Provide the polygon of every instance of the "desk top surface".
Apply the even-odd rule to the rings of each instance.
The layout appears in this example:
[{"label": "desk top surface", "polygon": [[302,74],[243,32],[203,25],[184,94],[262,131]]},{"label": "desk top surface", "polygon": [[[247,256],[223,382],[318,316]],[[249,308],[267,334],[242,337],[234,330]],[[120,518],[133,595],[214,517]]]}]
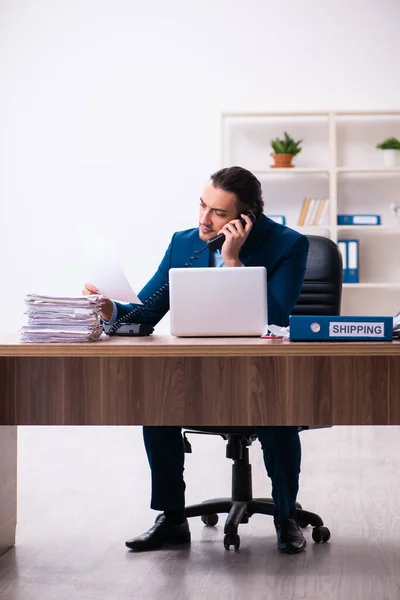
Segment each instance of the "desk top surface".
[{"label": "desk top surface", "polygon": [[218,356],[222,357],[247,356],[391,356],[400,356],[400,341],[386,342],[292,342],[280,339],[244,338],[178,338],[168,335],[153,335],[146,337],[111,337],[104,336],[96,343],[68,343],[46,344],[20,343],[18,335],[0,335],[0,357],[173,357]]}]

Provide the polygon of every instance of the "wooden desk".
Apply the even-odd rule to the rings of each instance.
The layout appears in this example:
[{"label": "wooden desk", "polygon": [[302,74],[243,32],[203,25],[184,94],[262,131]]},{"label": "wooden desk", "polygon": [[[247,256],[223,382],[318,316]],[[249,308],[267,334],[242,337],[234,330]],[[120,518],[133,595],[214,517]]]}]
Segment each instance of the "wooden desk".
[{"label": "wooden desk", "polygon": [[15,426],[20,425],[251,425],[391,425],[400,424],[400,342],[352,343],[296,343],[248,338],[204,338],[188,339],[154,335],[147,338],[105,338],[93,344],[19,344],[16,338],[0,336],[0,381],[2,397],[0,404],[0,426],[0,450],[8,458],[0,465],[0,482],[4,491],[0,499],[6,509],[0,512],[0,551],[13,544],[15,527],[16,459]]},{"label": "wooden desk", "polygon": [[205,338],[189,339],[155,335],[145,338],[106,338],[92,344],[18,344],[14,338],[0,338],[0,382],[2,393],[0,408],[0,425],[250,425],[254,424],[291,425],[400,424],[400,343],[308,343],[272,341],[255,338]]}]

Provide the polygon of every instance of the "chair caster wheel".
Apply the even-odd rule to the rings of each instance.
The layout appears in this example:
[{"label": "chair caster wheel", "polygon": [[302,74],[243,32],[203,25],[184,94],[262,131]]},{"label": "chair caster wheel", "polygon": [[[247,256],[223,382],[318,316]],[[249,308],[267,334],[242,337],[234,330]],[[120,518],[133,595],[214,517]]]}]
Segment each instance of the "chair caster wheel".
[{"label": "chair caster wheel", "polygon": [[238,550],[240,546],[240,536],[237,534],[226,534],[224,537],[224,546],[226,550],[229,550],[231,545],[233,545],[235,550]]},{"label": "chair caster wheel", "polygon": [[312,538],[314,542],[319,544],[328,542],[331,536],[330,532],[328,528],[324,526],[320,526],[322,527],[314,527],[312,533]]},{"label": "chair caster wheel", "polygon": [[218,515],[214,513],[215,514],[211,514],[203,515],[201,517],[202,522],[207,526],[211,527],[217,525],[219,519]]},{"label": "chair caster wheel", "polygon": [[300,503],[296,502],[295,505],[296,509],[301,510],[302,510],[302,505]]}]

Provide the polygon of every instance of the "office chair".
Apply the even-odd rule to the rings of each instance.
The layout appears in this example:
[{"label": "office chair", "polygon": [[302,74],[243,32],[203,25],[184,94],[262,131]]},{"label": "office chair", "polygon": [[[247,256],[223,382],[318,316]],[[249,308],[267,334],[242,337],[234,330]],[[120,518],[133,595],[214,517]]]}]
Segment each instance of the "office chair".
[{"label": "office chair", "polygon": [[[184,427],[183,437],[185,452],[191,452],[190,444],[187,438],[188,433],[219,435],[227,441],[226,456],[233,460],[232,473],[232,489],[231,498],[212,499],[199,504],[185,507],[186,518],[200,516],[206,526],[215,526],[218,521],[218,513],[228,513],[224,529],[224,547],[229,550],[231,545],[237,550],[240,545],[240,538],[237,532],[240,523],[248,523],[250,517],[256,513],[274,516],[274,506],[271,498],[253,498],[251,468],[248,448],[257,438],[251,427]],[[304,282],[300,297],[291,314],[306,315],[340,315],[342,284],[342,258],[337,244],[325,237],[310,235],[308,239],[310,243]],[[300,504],[296,502],[297,516],[300,527],[313,526],[312,537],[315,543],[327,542],[330,538],[329,530],[317,514],[303,510]],[[300,430],[309,428],[303,425]]]}]

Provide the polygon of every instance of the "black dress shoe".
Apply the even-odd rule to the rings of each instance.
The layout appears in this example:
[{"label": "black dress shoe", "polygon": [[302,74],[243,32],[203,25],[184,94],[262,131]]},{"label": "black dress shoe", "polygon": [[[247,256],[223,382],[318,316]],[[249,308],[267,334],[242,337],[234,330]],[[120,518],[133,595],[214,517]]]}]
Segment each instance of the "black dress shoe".
[{"label": "black dress shoe", "polygon": [[173,523],[167,516],[163,514],[148,531],[141,535],[125,542],[125,545],[130,549],[137,552],[157,549],[166,544],[188,544],[191,540],[191,536],[187,520],[180,524]]},{"label": "black dress shoe", "polygon": [[306,546],[306,541],[295,517],[291,516],[282,519],[277,516],[273,518],[277,534],[277,545],[279,552],[287,554],[294,554],[302,552]]}]

